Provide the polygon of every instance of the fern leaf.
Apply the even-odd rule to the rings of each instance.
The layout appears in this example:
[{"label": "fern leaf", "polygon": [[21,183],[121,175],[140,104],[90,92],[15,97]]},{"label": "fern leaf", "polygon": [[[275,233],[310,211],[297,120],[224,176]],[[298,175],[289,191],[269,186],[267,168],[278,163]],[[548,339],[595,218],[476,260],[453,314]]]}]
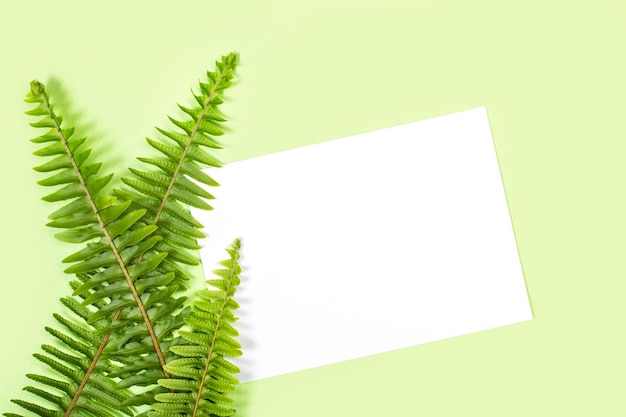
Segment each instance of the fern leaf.
[{"label": "fern leaf", "polygon": [[197,259],[187,251],[200,249],[196,240],[204,236],[198,229],[202,227],[190,214],[188,206],[209,210],[213,208],[207,201],[214,197],[197,183],[209,186],[219,185],[201,168],[207,166],[220,167],[220,162],[204,149],[217,149],[221,147],[213,137],[223,134],[220,124],[225,121],[218,110],[224,90],[231,85],[237,62],[237,54],[231,53],[217,62],[215,72],[207,72],[207,82],[200,82],[199,95],[193,94],[199,106],[191,108],[178,105],[188,118],[184,121],[169,117],[174,129],[156,128],[162,140],[147,139],[149,145],[161,153],[161,158],[138,158],[149,169],[130,169],[132,177],[121,179],[130,189],[115,190],[116,196],[128,200],[132,200],[135,207],[147,210],[144,221],[159,227],[158,233],[164,238],[153,249],[170,253],[171,255],[163,264],[176,273],[175,283],[182,288],[187,286],[185,276],[184,265],[198,265]]},{"label": "fern leaf", "polygon": [[[111,325],[118,320],[124,323],[124,327],[136,331],[148,350],[142,352],[139,356],[153,356],[160,365],[159,375],[153,378],[153,385],[159,377],[170,377],[164,368],[166,357],[162,343],[173,338],[173,332],[182,325],[182,317],[173,321],[168,316],[181,309],[181,302],[173,297],[178,287],[172,284],[172,280],[161,280],[162,285],[155,285],[155,278],[164,274],[156,270],[168,253],[152,250],[163,237],[153,234],[157,227],[153,225],[145,225],[140,221],[147,210],[133,208],[130,203],[104,194],[103,190],[110,180],[112,175],[100,176],[98,172],[100,164],[88,164],[89,149],[84,150],[84,140],[71,137],[75,129],[62,127],[62,118],[56,115],[43,85],[37,81],[33,81],[26,101],[38,104],[33,113],[44,117],[33,126],[49,128],[44,135],[35,138],[32,142],[45,144],[44,149],[34,153],[53,158],[35,169],[52,173],[41,185],[63,187],[43,198],[49,201],[59,201],[67,204],[52,214],[50,226],[64,229],[56,235],[60,240],[76,243],[87,242],[82,249],[63,260],[71,264],[65,271],[71,274],[82,274],[84,281],[75,286],[74,296],[80,296],[84,307],[91,306],[86,321],[91,324],[101,319],[109,319],[109,329],[121,328]],[[106,344],[116,341],[117,335],[102,333],[100,337],[95,361],[111,356]],[[69,377],[71,372],[57,364],[54,359],[48,358],[49,366],[55,366]],[[154,320],[158,312],[161,320]]]},{"label": "fern leaf", "polygon": [[206,281],[217,285],[213,291],[205,290],[199,291],[200,299],[195,301],[191,313],[185,320],[191,331],[180,330],[180,334],[187,343],[174,346],[170,350],[180,357],[167,363],[166,368],[173,378],[158,380],[161,386],[172,391],[158,394],[154,397],[158,402],[152,405],[151,417],[165,417],[174,413],[185,416],[228,416],[235,413],[230,407],[232,400],[227,394],[233,390],[238,381],[234,375],[240,370],[225,358],[241,356],[241,345],[232,337],[238,334],[231,324],[237,320],[231,311],[238,307],[233,298],[240,281],[239,276],[241,269],[239,265],[240,241],[236,240],[228,250],[230,259],[222,264],[228,266],[216,274],[220,279]]}]

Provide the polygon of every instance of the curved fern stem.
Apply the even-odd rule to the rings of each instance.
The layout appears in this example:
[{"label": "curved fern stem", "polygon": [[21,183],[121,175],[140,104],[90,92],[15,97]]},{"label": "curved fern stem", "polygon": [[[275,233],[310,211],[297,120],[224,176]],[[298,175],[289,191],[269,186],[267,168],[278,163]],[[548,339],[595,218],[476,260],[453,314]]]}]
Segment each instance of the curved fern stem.
[{"label": "curved fern stem", "polygon": [[[113,254],[116,262],[122,272],[149,333],[154,348],[166,378],[169,378],[169,374],[164,368],[166,362],[155,332],[143,302],[139,295],[130,272],[120,253],[120,251],[106,226],[91,190],[87,185],[87,181],[81,170],[64,132],[61,126],[61,122],[52,109],[44,85],[35,80],[31,84],[31,91],[33,95],[41,98],[47,117],[52,122],[52,126],[71,164],[72,169],[77,177],[85,197],[86,198],[109,248]],[[102,348],[107,343],[108,335],[103,340]],[[115,316],[119,317],[117,311]]]},{"label": "curved fern stem", "polygon": [[[86,372],[77,389],[75,394],[70,403],[63,417],[69,417],[83,392],[92,373],[95,369],[97,364],[108,341],[110,337],[110,333],[105,333],[89,366]],[[121,312],[121,309],[114,314],[110,322],[114,322],[118,319]]]}]

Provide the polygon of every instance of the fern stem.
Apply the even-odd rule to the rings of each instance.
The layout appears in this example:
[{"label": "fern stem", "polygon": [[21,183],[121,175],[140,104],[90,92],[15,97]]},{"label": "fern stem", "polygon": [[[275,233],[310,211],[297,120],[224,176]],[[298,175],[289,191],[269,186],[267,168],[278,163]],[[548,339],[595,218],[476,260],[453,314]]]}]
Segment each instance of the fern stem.
[{"label": "fern stem", "polygon": [[[94,213],[98,223],[111,250],[128,284],[147,328],[162,369],[166,378],[170,377],[169,373],[164,369],[165,363],[165,359],[153,327],[144,305],[138,293],[131,276],[126,266],[112,237],[108,231],[96,205],[94,198],[87,186],[86,181],[77,163],[69,146],[68,141],[61,128],[59,122],[50,105],[46,92],[42,88],[41,92],[44,105],[53,124],[54,128],[78,178],[90,206]],[[108,336],[105,339],[104,344],[108,341]],[[119,310],[115,315],[119,317]]]},{"label": "fern stem", "polygon": [[[228,286],[226,290],[226,295],[220,309],[219,315],[218,315],[205,366],[201,378],[199,386],[200,390],[197,395],[192,413],[192,417],[196,417],[198,412],[202,392],[208,372],[212,362],[211,361],[213,353],[222,321],[223,315],[226,309],[227,304],[231,298],[230,294],[232,289],[235,275],[237,274],[236,267],[232,267],[230,271]],[[232,258],[235,266],[239,257],[239,243],[237,239],[234,249],[235,251]]]},{"label": "fern stem", "polygon": [[[85,387],[90,377],[93,372],[100,357],[110,337],[110,333],[105,333],[95,355],[92,360],[88,369],[86,370],[85,375],[82,380],[72,399],[72,400],[65,413],[64,417],[69,417]],[[112,323],[116,321],[121,313],[121,309],[118,309],[115,314],[111,320]]]}]

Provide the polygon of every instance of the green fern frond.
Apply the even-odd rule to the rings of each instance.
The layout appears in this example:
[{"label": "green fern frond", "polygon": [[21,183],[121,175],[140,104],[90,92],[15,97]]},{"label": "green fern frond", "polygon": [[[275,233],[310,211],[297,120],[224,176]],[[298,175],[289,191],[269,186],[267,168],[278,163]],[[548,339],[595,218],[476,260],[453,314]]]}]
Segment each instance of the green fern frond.
[{"label": "green fern frond", "polygon": [[220,264],[226,268],[214,271],[217,278],[206,281],[216,289],[199,291],[199,298],[193,302],[193,309],[185,321],[192,331],[181,330],[180,334],[188,343],[174,346],[170,349],[181,358],[168,362],[166,368],[173,378],[158,380],[161,386],[172,391],[155,395],[157,402],[152,405],[151,417],[182,416],[228,416],[235,413],[230,407],[233,402],[228,393],[232,392],[239,381],[234,375],[240,370],[225,358],[241,356],[241,346],[234,338],[239,334],[231,323],[237,320],[232,312],[239,307],[233,297],[240,282],[239,275],[241,271],[239,263],[240,241],[236,240],[228,250],[229,259]]},{"label": "green fern frond", "polygon": [[195,220],[188,210],[188,206],[208,210],[212,208],[208,202],[214,198],[203,186],[215,186],[219,184],[201,169],[208,166],[221,167],[220,163],[207,150],[221,148],[215,138],[223,134],[221,123],[225,121],[218,110],[224,90],[231,85],[237,63],[237,56],[233,52],[216,62],[215,72],[207,72],[207,82],[200,82],[198,94],[193,93],[197,105],[193,107],[178,106],[187,116],[186,121],[168,117],[176,129],[172,130],[157,128],[162,140],[147,139],[150,146],[160,152],[163,156],[152,158],[137,158],[142,162],[150,166],[148,170],[130,169],[133,177],[121,179],[130,189],[115,190],[117,196],[126,200],[132,200],[134,208],[146,210],[143,222],[160,227],[157,233],[164,238],[154,246],[154,250],[170,253],[160,267],[165,271],[176,273],[175,281],[177,285],[186,286],[187,275],[183,265],[198,265],[198,258],[188,251],[200,249],[197,240],[205,235],[198,229],[203,226]]},{"label": "green fern frond", "polygon": [[[74,289],[74,295],[82,297],[84,306],[93,306],[87,320],[90,324],[106,317],[110,323],[100,332],[101,340],[98,351],[103,358],[111,356],[109,344],[120,347],[120,338],[127,343],[139,341],[147,347],[136,355],[153,357],[160,365],[159,377],[170,377],[163,368],[166,360],[162,343],[171,339],[174,331],[182,325],[182,318],[174,315],[184,299],[176,300],[173,295],[179,287],[172,284],[173,274],[157,269],[168,253],[152,250],[163,237],[153,234],[158,227],[139,222],[147,210],[130,208],[130,201],[118,201],[117,197],[105,195],[102,190],[112,176],[98,176],[99,164],[88,164],[90,149],[82,150],[84,139],[72,139],[73,129],[62,127],[62,118],[56,115],[43,85],[37,81],[33,81],[26,101],[38,105],[27,114],[43,117],[31,126],[49,128],[45,134],[32,140],[36,143],[45,143],[45,147],[34,153],[40,156],[53,156],[53,159],[36,168],[40,172],[56,172],[39,183],[46,186],[62,186],[62,188],[45,197],[46,201],[68,202],[52,214],[49,226],[66,229],[56,235],[60,240],[76,243],[85,243],[84,248],[67,257],[64,262],[72,264],[64,271],[70,274],[82,274],[86,279]],[[131,338],[120,332],[110,333],[119,329],[133,333]]]}]

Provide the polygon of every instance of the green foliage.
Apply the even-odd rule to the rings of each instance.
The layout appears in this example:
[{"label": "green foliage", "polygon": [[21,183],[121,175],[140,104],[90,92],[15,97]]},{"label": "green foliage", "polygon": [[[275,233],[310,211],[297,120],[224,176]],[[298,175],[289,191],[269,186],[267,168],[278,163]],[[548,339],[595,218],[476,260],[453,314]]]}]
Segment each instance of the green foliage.
[{"label": "green foliage", "polygon": [[[65,416],[71,412],[96,416],[133,415],[132,409],[120,405],[132,395],[128,390],[121,389],[106,375],[115,366],[109,361],[99,358],[98,348],[102,340],[98,334],[109,322],[104,319],[89,324],[87,322],[91,312],[80,304],[80,300],[74,297],[67,297],[60,299],[66,309],[63,314],[53,314],[62,329],[46,327],[47,332],[55,338],[50,344],[42,344],[43,352],[34,354],[37,359],[49,366],[55,377],[37,374],[30,374],[26,376],[36,384],[23,388],[36,397],[39,401],[11,400],[16,404],[38,416]],[[19,416],[13,413],[5,413],[6,416]],[[48,405],[40,405],[43,399]]]},{"label": "green foliage", "polygon": [[[59,240],[82,245],[80,249],[63,260],[68,266],[64,271],[77,277],[70,283],[74,294],[61,299],[67,310],[54,316],[64,329],[46,329],[57,340],[56,345],[43,344],[43,353],[34,355],[50,367],[57,376],[28,375],[40,385],[24,388],[40,399],[36,401],[12,400],[25,409],[40,416],[104,416],[121,414],[135,415],[135,406],[158,405],[154,402],[175,391],[166,384],[173,374],[179,381],[181,359],[178,348],[190,348],[192,341],[187,338],[208,327],[231,329],[229,322],[234,301],[231,293],[225,293],[224,316],[209,316],[198,311],[198,300],[193,308],[185,306],[186,297],[181,295],[190,279],[184,265],[197,265],[197,239],[205,236],[198,230],[201,226],[190,214],[188,206],[211,209],[206,200],[213,198],[200,184],[211,186],[218,185],[201,169],[207,166],[219,167],[220,163],[203,148],[220,148],[213,137],[223,134],[219,124],[225,120],[217,111],[224,90],[230,86],[237,59],[234,53],[217,62],[217,71],[207,73],[208,82],[200,83],[200,94],[194,96],[199,106],[191,108],[179,106],[191,119],[184,121],[169,118],[181,132],[157,129],[169,143],[148,139],[148,143],[165,156],[157,158],[138,158],[158,170],[131,170],[133,177],[121,179],[131,189],[118,189],[113,196],[103,191],[113,176],[99,174],[101,164],[90,162],[91,150],[85,144],[85,138],[75,137],[73,128],[64,126],[62,117],[56,114],[43,84],[33,80],[26,101],[36,106],[26,114],[39,117],[31,126],[47,130],[31,141],[41,146],[34,154],[49,159],[34,169],[47,175],[39,184],[56,189],[43,200],[64,204],[51,214],[48,226],[61,229],[56,235]],[[204,378],[196,385],[198,392],[215,391],[209,383],[218,375],[232,375],[233,367],[224,358],[215,360],[213,356],[222,354],[219,344],[226,333],[216,333],[216,344],[211,350]],[[239,268],[236,258],[231,258],[233,293],[238,281]],[[207,409],[203,401],[214,401],[212,394],[196,406],[196,411]],[[238,257],[239,241],[230,250],[232,257]],[[199,325],[197,320],[217,320]],[[191,327],[191,332],[180,329],[186,324]],[[201,291],[199,297],[206,297],[206,291]]]},{"label": "green foliage", "polygon": [[129,169],[133,175],[121,179],[132,190],[122,189],[115,190],[116,195],[132,202],[134,209],[142,209],[146,211],[142,221],[159,227],[158,234],[164,238],[154,246],[154,250],[170,254],[159,267],[165,272],[175,272],[176,276],[173,282],[184,287],[188,278],[182,265],[198,265],[197,258],[190,255],[189,250],[196,250],[200,248],[196,240],[205,236],[199,229],[203,226],[194,219],[187,208],[189,206],[207,210],[212,209],[207,200],[215,198],[200,185],[213,186],[219,185],[202,169],[208,166],[221,167],[219,161],[207,151],[222,148],[214,138],[223,134],[221,123],[226,120],[218,111],[224,90],[231,85],[237,61],[236,54],[229,54],[216,63],[215,72],[207,72],[207,81],[199,83],[199,93],[193,95],[197,105],[193,107],[177,106],[188,116],[186,121],[168,117],[175,130],[156,128],[160,135],[160,140],[147,138],[149,145],[158,151],[163,156],[151,158],[138,158],[147,169]]},{"label": "green foliage", "polygon": [[226,268],[214,271],[217,278],[207,281],[215,290],[203,290],[198,293],[199,298],[193,302],[193,310],[185,320],[191,331],[180,330],[180,334],[189,343],[170,348],[181,357],[168,363],[165,368],[174,377],[169,379],[160,379],[158,384],[172,391],[156,395],[157,403],[152,405],[153,411],[148,414],[152,417],[166,417],[175,414],[185,416],[228,416],[235,413],[229,406],[234,402],[227,394],[233,391],[238,381],[234,376],[240,370],[224,357],[236,357],[241,355],[241,346],[234,338],[239,332],[230,324],[237,320],[233,313],[239,306],[233,298],[240,281],[239,276],[241,269],[239,265],[240,242],[236,240],[228,251],[230,258],[220,264]]}]

